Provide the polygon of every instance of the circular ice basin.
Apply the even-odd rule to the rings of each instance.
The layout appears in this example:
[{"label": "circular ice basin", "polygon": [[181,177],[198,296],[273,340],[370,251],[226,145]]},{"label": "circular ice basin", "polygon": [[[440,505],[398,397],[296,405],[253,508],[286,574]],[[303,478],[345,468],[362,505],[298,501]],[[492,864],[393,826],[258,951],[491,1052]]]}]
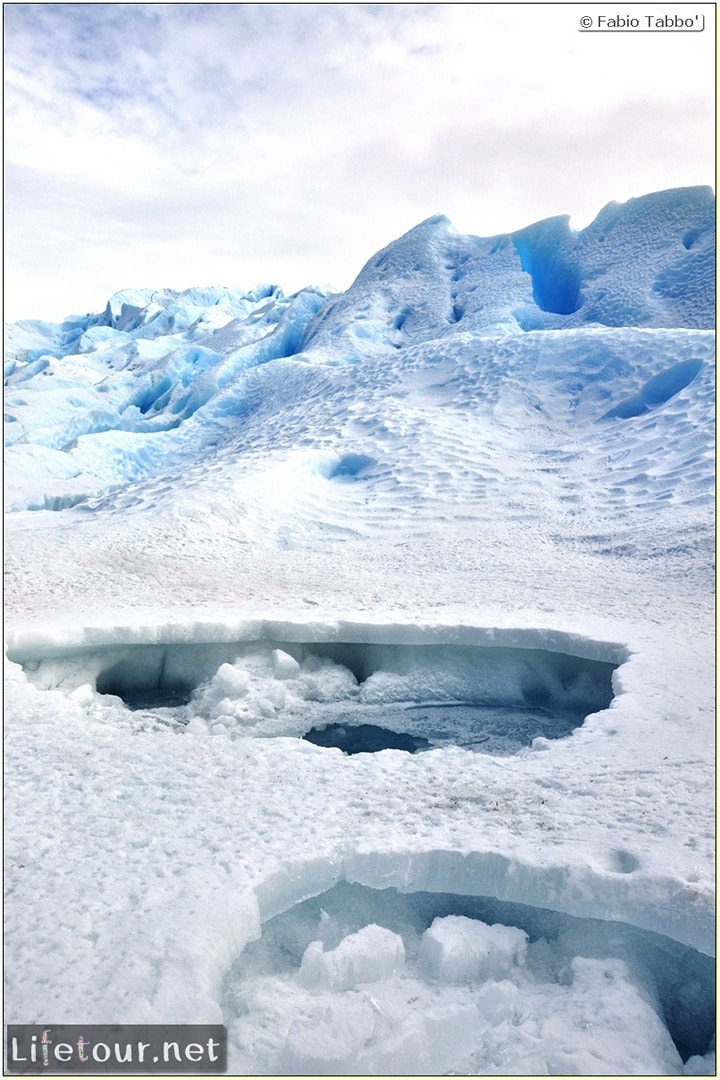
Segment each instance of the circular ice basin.
[{"label": "circular ice basin", "polygon": [[62,689],[87,705],[117,709],[120,723],[124,707],[133,713],[133,724],[168,727],[198,735],[209,734],[233,737],[294,737],[352,754],[394,749],[411,753],[453,746],[492,755],[514,755],[538,740],[564,739],[590,715],[609,707],[613,699],[613,675],[622,657],[598,643],[591,648],[601,659],[543,648],[506,644],[468,644],[456,642],[283,641],[263,639],[232,642],[153,642],[66,649],[46,654],[18,653],[30,680],[41,689]]}]

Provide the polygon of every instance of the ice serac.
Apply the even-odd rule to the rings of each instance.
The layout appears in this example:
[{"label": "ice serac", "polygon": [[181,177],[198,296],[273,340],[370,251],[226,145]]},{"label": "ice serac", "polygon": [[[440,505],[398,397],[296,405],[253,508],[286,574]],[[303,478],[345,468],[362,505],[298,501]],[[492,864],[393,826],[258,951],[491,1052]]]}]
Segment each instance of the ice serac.
[{"label": "ice serac", "polygon": [[426,220],[370,258],[348,291],[330,300],[310,326],[305,341],[305,350],[341,349],[350,358],[359,358],[362,354],[396,350],[408,344],[439,338],[462,323],[462,330],[503,324],[506,330],[518,329],[512,314],[513,304],[532,304],[532,285],[508,236],[485,239],[460,235],[446,216],[438,215]]},{"label": "ice serac", "polygon": [[714,325],[714,197],[710,187],[672,189],[607,205],[584,231],[572,231],[568,216],[552,217],[511,233],[488,238],[459,235],[445,216],[431,217],[373,256],[347,292],[329,302],[309,329],[304,347],[343,347],[349,354],[389,349],[459,331],[556,329],[590,325],[707,329]]},{"label": "ice serac", "polygon": [[373,256],[365,265],[348,291],[332,299],[319,314],[309,328],[305,341],[305,349],[342,348],[351,359],[372,352],[398,348],[407,341],[434,336],[457,317],[453,315],[450,281],[469,241],[458,235],[447,217],[438,215],[426,220]]}]

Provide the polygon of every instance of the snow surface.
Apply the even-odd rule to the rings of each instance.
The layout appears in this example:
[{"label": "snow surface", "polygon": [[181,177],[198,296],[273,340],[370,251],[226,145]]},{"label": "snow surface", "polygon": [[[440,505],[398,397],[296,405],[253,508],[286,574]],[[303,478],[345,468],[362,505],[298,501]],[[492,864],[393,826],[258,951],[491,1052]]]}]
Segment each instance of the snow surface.
[{"label": "snow surface", "polygon": [[[579,234],[561,217],[492,239],[459,236],[445,217],[431,218],[371,258],[346,294],[235,289],[123,290],[100,313],[6,328],[6,1022],[226,1023],[231,1073],[714,1073],[714,718],[713,561],[714,257],[712,192],[692,187],[609,205]],[[429,750],[346,754],[301,738],[315,724],[373,725],[430,739]]]}]

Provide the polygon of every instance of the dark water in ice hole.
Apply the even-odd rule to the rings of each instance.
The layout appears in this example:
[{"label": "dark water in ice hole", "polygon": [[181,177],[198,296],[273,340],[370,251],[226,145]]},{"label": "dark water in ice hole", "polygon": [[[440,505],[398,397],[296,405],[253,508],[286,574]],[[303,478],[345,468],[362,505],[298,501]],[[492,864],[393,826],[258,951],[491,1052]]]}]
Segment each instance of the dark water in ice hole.
[{"label": "dark water in ice hole", "polygon": [[[497,756],[511,755],[537,738],[558,739],[567,736],[585,720],[585,712],[576,710],[554,710],[538,706],[485,705],[462,702],[441,703],[431,702],[422,704],[348,705],[344,703],[325,705],[321,710],[326,720],[315,724],[301,737],[317,746],[340,749],[344,754],[372,753],[387,749],[396,749],[411,753],[453,745]],[[192,695],[170,690],[147,689],[124,696],[125,704],[133,711],[151,711],[157,709],[177,709],[189,703]],[[173,724],[173,719],[167,717],[168,726]]]},{"label": "dark water in ice hole", "polygon": [[163,708],[177,708],[187,705],[191,699],[191,693],[164,689],[151,688],[126,693],[122,695],[125,705],[133,711],[149,710]]},{"label": "dark water in ice hole", "polygon": [[504,705],[482,705],[463,703],[430,703],[415,705],[373,707],[373,718],[383,720],[384,724],[359,722],[358,711],[351,717],[312,727],[303,737],[316,745],[338,748],[347,754],[376,752],[385,749],[398,749],[413,753],[434,748],[455,745],[493,755],[509,755],[530,744],[537,737],[556,739],[566,737],[585,720],[585,713],[577,710],[552,710],[548,708]]}]

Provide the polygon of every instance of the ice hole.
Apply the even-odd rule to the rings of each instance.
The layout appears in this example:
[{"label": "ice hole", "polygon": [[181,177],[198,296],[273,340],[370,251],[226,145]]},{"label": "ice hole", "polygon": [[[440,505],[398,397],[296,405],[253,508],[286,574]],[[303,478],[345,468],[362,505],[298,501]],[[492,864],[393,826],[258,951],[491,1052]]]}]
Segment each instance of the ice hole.
[{"label": "ice hole", "polygon": [[627,419],[642,415],[653,407],[664,404],[691,383],[699,373],[703,365],[702,361],[697,359],[681,361],[655,375],[643,385],[637,393],[627,398],[603,414],[602,420],[614,418]]},{"label": "ice hole", "polygon": [[56,656],[9,649],[9,658],[21,661],[31,681],[41,689],[62,689],[71,694],[83,687],[139,711],[163,708],[163,722],[185,731],[192,720],[239,735],[304,737],[319,746],[335,747],[351,754],[392,748],[412,752],[452,745],[495,755],[513,754],[534,743],[566,737],[591,714],[607,708],[613,699],[612,678],[620,659],[619,648],[594,643],[593,650],[603,660],[537,648],[436,643],[403,644],[360,641],[261,641],[132,644],[60,651]]},{"label": "ice hole", "polygon": [[328,473],[328,479],[339,479],[350,480],[354,479],[374,464],[374,460],[367,455],[358,453],[345,453],[341,457]]},{"label": "ice hole", "polygon": [[631,852],[626,851],[622,849],[617,849],[611,852],[609,868],[615,872],[623,874],[629,874],[634,872],[640,865],[638,857]]},{"label": "ice hole", "polygon": [[[559,1072],[558,1060],[574,1066],[568,1071],[584,1073],[581,1062],[595,1059],[599,1072],[677,1073],[691,1056],[708,1054],[715,1035],[715,984],[713,959],[672,939],[625,923],[573,917],[554,910],[483,896],[376,889],[344,881],[264,922],[261,937],[247,946],[229,970],[224,982],[223,1007],[232,1066],[243,1073],[338,1074],[367,1073],[406,1075],[438,1072],[463,1074]],[[317,1038],[305,1039],[309,1025]]]}]

